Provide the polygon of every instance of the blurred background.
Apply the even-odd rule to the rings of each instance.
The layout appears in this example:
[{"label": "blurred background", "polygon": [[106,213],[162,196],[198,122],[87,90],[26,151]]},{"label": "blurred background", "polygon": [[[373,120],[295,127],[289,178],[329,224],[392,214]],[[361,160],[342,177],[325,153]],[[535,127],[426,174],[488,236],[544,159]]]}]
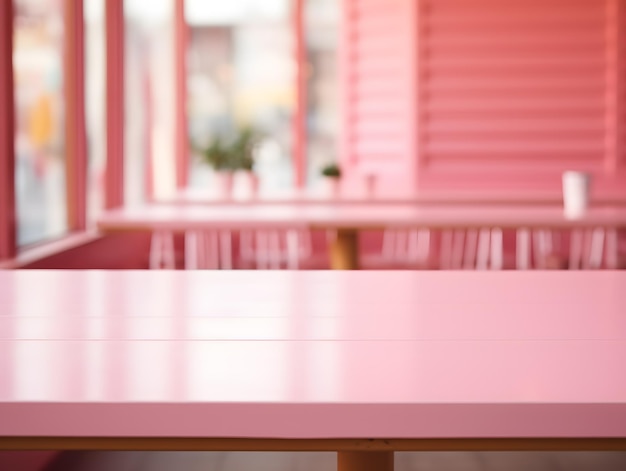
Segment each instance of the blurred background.
[{"label": "blurred background", "polygon": [[[14,100],[15,118],[4,109],[1,124],[15,136],[14,147],[1,156],[8,197],[0,219],[8,241],[0,255],[5,260],[40,246],[95,229],[99,218],[109,209],[176,200],[183,194],[207,194],[219,187],[222,172],[206,162],[207,146],[249,125],[262,136],[254,149],[254,169],[261,195],[315,193],[329,181],[323,167],[335,164],[341,172],[341,192],[347,200],[362,191],[368,178],[375,177],[376,194],[371,200],[410,199],[504,202],[563,206],[563,172],[574,171],[589,177],[591,205],[619,207],[626,202],[626,158],[624,150],[624,8],[620,1],[578,0],[573,3],[560,0],[495,2],[490,0],[236,0],[221,3],[198,0],[14,0],[2,10],[12,28],[2,33],[10,46],[14,84],[3,91]],[[406,243],[381,230],[363,246],[380,253],[387,242]],[[548,234],[550,248],[571,237],[566,234]],[[146,235],[130,234],[125,245],[131,247]],[[505,233],[505,252],[510,255],[516,246]],[[100,237],[105,248],[112,237]]]}]

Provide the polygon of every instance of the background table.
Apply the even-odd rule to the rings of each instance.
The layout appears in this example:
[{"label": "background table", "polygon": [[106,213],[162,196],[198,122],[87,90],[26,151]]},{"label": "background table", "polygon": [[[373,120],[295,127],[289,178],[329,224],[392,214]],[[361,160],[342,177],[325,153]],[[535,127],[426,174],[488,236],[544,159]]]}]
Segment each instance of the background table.
[{"label": "background table", "polygon": [[391,469],[394,450],[626,449],[626,378],[623,360],[626,354],[626,274],[619,272],[158,272],[0,271],[0,447],[6,449],[99,449],[338,450],[340,469]]},{"label": "background table", "polygon": [[[418,206],[406,204],[384,205],[299,205],[253,206],[249,205],[231,206],[218,205],[206,206],[183,206],[154,204],[141,207],[127,208],[104,212],[98,221],[98,228],[105,232],[128,230],[161,230],[185,232],[191,230],[293,229],[306,230],[324,229],[336,231],[336,236],[330,247],[331,265],[334,269],[358,269],[358,232],[364,230],[426,228],[431,229],[482,229],[486,228],[509,229],[580,229],[601,228],[615,230],[626,227],[626,207],[592,208],[584,218],[573,220],[565,218],[561,208],[550,206],[469,206],[457,205],[435,206]],[[612,244],[610,258],[616,260],[617,241]]]},{"label": "background table", "polygon": [[[509,191],[502,196],[491,192],[475,192],[449,191],[410,193],[377,193],[371,194],[353,189],[344,191],[335,197],[317,189],[295,189],[266,191],[254,196],[244,191],[236,191],[229,199],[209,189],[188,188],[179,191],[171,197],[157,199],[154,203],[185,205],[274,205],[295,204],[299,205],[316,204],[351,205],[395,205],[399,204],[416,205],[501,205],[505,206],[518,205],[523,206],[534,205],[562,207],[564,201],[560,192],[529,192]],[[626,192],[622,194],[598,195],[592,194],[591,205],[596,207],[617,206],[626,206]]]}]

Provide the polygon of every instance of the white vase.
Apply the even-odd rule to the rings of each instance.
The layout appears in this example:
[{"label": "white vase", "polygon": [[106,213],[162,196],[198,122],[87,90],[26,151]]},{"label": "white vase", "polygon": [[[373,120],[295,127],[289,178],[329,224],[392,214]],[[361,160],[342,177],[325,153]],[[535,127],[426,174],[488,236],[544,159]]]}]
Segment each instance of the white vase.
[{"label": "white vase", "polygon": [[219,198],[225,199],[229,199],[232,197],[233,189],[233,173],[229,171],[217,171],[214,175],[216,191]]},{"label": "white vase", "polygon": [[588,173],[576,171],[565,171],[562,176],[563,192],[564,213],[567,218],[574,219],[583,217],[589,205],[590,195],[591,176]]},{"label": "white vase", "polygon": [[338,198],[340,194],[340,178],[334,177],[324,177],[323,179],[324,193],[326,197],[333,198]]}]

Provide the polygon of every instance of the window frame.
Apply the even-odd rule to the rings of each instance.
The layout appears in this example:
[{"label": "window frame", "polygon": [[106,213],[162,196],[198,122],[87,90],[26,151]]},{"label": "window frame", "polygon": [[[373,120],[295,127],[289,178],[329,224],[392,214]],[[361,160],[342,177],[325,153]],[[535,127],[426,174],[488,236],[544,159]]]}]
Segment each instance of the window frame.
[{"label": "window frame", "polygon": [[17,224],[15,186],[15,145],[14,141],[15,127],[13,68],[13,1],[0,2],[0,70],[11,71],[11,73],[0,74],[0,102],[5,103],[5,109],[0,115],[0,260],[14,258],[17,252]]},{"label": "window frame", "polygon": [[[85,32],[83,0],[63,0],[64,42],[63,55],[66,157],[65,161],[67,221],[67,233],[59,239],[46,240],[33,246],[17,247],[17,222],[15,188],[15,144],[13,138],[0,139],[0,261],[11,260],[32,250],[40,251],[48,244],[53,251],[63,239],[71,239],[87,230],[88,154],[85,103]],[[124,202],[124,81],[125,33],[124,0],[105,0],[106,119],[106,152],[104,209],[108,210],[122,206]],[[176,65],[175,86],[175,176],[177,189],[186,188],[189,178],[189,150],[186,108],[187,91],[186,86],[187,68],[186,58],[189,39],[189,27],[184,18],[185,0],[175,0],[174,14],[175,26],[174,61]],[[300,190],[306,183],[306,151],[307,147],[306,124],[307,108],[306,85],[306,47],[304,17],[305,0],[292,0],[292,29],[294,36],[295,82],[296,103],[293,120],[294,146],[293,150],[294,186]],[[0,65],[5,70],[13,70],[13,47],[14,13],[13,1],[0,2]],[[0,101],[8,104],[7,109],[14,110],[15,91],[12,73],[0,75]],[[0,116],[0,137],[15,135],[14,112],[2,112]]]}]

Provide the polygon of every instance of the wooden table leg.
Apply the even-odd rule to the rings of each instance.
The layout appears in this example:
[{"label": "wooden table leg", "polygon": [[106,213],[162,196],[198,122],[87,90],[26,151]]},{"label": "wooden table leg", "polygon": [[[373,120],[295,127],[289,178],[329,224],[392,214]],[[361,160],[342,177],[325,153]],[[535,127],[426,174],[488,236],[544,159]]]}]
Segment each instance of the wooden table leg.
[{"label": "wooden table leg", "polygon": [[337,471],[393,471],[394,467],[394,452],[390,451],[377,452],[369,451],[361,451],[351,452],[338,452],[337,457]]},{"label": "wooden table leg", "polygon": [[359,270],[358,255],[358,231],[351,229],[341,229],[336,232],[334,240],[330,243],[330,265],[333,270]]}]

